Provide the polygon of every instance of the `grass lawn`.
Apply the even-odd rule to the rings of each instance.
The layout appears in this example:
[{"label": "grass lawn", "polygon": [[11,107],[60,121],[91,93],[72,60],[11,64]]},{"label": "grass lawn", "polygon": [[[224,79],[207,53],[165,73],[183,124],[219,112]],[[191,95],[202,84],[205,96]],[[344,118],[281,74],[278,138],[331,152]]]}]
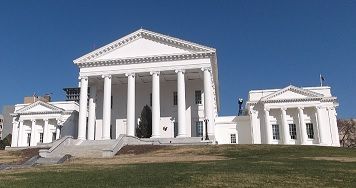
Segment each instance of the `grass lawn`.
[{"label": "grass lawn", "polygon": [[356,149],[306,146],[277,146],[255,145],[217,145],[215,146],[174,146],[160,148],[142,153],[134,154],[127,153],[119,155],[111,159],[74,159],[62,165],[42,166],[26,169],[0,171],[0,186],[9,187],[298,187],[356,187]]}]

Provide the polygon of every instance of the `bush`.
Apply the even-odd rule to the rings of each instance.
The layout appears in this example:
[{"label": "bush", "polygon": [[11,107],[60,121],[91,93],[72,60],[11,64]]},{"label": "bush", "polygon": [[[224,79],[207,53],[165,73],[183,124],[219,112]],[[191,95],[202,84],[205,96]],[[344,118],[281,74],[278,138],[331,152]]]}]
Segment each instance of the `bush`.
[{"label": "bush", "polygon": [[137,137],[142,138],[150,138],[152,134],[152,112],[149,106],[147,105],[145,105],[142,110],[139,124],[137,128],[136,129],[136,133]]},{"label": "bush", "polygon": [[2,140],[0,140],[0,150],[4,150],[6,146],[10,146],[11,145],[12,135],[10,134],[7,136]]}]

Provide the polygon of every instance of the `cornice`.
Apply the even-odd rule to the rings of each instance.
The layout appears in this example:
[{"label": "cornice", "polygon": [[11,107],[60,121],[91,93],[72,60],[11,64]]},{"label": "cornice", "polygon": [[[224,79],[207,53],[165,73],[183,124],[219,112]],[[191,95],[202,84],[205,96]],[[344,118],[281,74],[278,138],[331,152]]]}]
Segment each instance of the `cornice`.
[{"label": "cornice", "polygon": [[289,99],[280,99],[270,100],[262,101],[260,102],[267,103],[276,103],[291,102],[301,102],[316,101],[320,101],[323,99],[319,97],[312,97],[310,98],[305,98]]},{"label": "cornice", "polygon": [[41,101],[37,101],[37,102],[30,104],[29,105],[24,107],[20,109],[15,112],[16,113],[20,114],[21,113],[28,113],[30,112],[25,112],[28,110],[39,105],[41,105],[54,111],[64,111],[64,109],[60,108],[45,102]]},{"label": "cornice", "polygon": [[211,58],[216,54],[213,52],[205,52],[203,53],[183,54],[168,55],[154,56],[138,57],[119,59],[108,59],[104,60],[92,61],[82,63],[78,63],[79,68],[96,67],[104,66],[121,65],[137,64],[144,63],[160,62],[171,61],[185,60],[202,59],[207,58]]}]

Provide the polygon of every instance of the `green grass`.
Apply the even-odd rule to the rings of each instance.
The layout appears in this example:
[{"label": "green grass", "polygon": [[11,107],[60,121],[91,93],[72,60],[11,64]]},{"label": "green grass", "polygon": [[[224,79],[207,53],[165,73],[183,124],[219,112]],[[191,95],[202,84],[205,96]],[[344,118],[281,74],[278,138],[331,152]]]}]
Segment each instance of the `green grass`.
[{"label": "green grass", "polygon": [[[310,187],[356,187],[356,149],[351,149],[324,147],[302,146],[277,146],[255,145],[221,145],[217,146],[193,146],[200,148],[194,152],[198,155],[214,155],[225,156],[230,159],[226,160],[191,162],[154,163],[140,164],[114,165],[95,165],[73,164],[37,167],[25,170],[13,170],[0,173],[0,186],[7,187],[189,187]],[[314,157],[327,157],[331,160],[318,160]],[[168,147],[163,150],[174,150],[179,147]],[[344,158],[350,162],[340,162]]]}]

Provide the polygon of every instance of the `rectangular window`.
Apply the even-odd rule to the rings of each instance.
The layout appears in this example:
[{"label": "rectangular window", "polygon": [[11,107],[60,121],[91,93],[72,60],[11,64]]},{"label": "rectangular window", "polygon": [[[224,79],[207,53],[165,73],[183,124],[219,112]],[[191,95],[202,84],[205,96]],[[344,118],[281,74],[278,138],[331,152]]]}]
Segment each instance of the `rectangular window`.
[{"label": "rectangular window", "polygon": [[27,142],[28,146],[30,146],[31,140],[31,133],[28,133],[27,136]]},{"label": "rectangular window", "polygon": [[178,100],[177,96],[177,92],[173,92],[173,105],[177,105]]},{"label": "rectangular window", "polygon": [[52,141],[55,141],[56,139],[56,132],[53,132],[52,135]]},{"label": "rectangular window", "polygon": [[177,137],[178,135],[178,122],[174,122],[174,137]]},{"label": "rectangular window", "polygon": [[150,106],[152,106],[152,93],[150,93]]},{"label": "rectangular window", "polygon": [[236,143],[236,134],[232,134],[230,135],[231,141],[231,143]]},{"label": "rectangular window", "polygon": [[311,123],[306,123],[307,135],[309,139],[314,139],[314,135],[313,124]]},{"label": "rectangular window", "polygon": [[293,139],[297,139],[296,126],[295,124],[289,124],[289,128],[290,138]]},{"label": "rectangular window", "polygon": [[273,140],[279,140],[280,139],[279,130],[279,125],[277,124],[273,124],[272,126]]},{"label": "rectangular window", "polygon": [[43,137],[44,133],[40,133],[40,143],[43,143]]},{"label": "rectangular window", "polygon": [[201,94],[202,96],[201,90],[196,90],[195,93],[195,104],[202,104],[202,99]]},{"label": "rectangular window", "polygon": [[203,121],[196,121],[196,133],[197,137],[202,137],[203,135]]}]

